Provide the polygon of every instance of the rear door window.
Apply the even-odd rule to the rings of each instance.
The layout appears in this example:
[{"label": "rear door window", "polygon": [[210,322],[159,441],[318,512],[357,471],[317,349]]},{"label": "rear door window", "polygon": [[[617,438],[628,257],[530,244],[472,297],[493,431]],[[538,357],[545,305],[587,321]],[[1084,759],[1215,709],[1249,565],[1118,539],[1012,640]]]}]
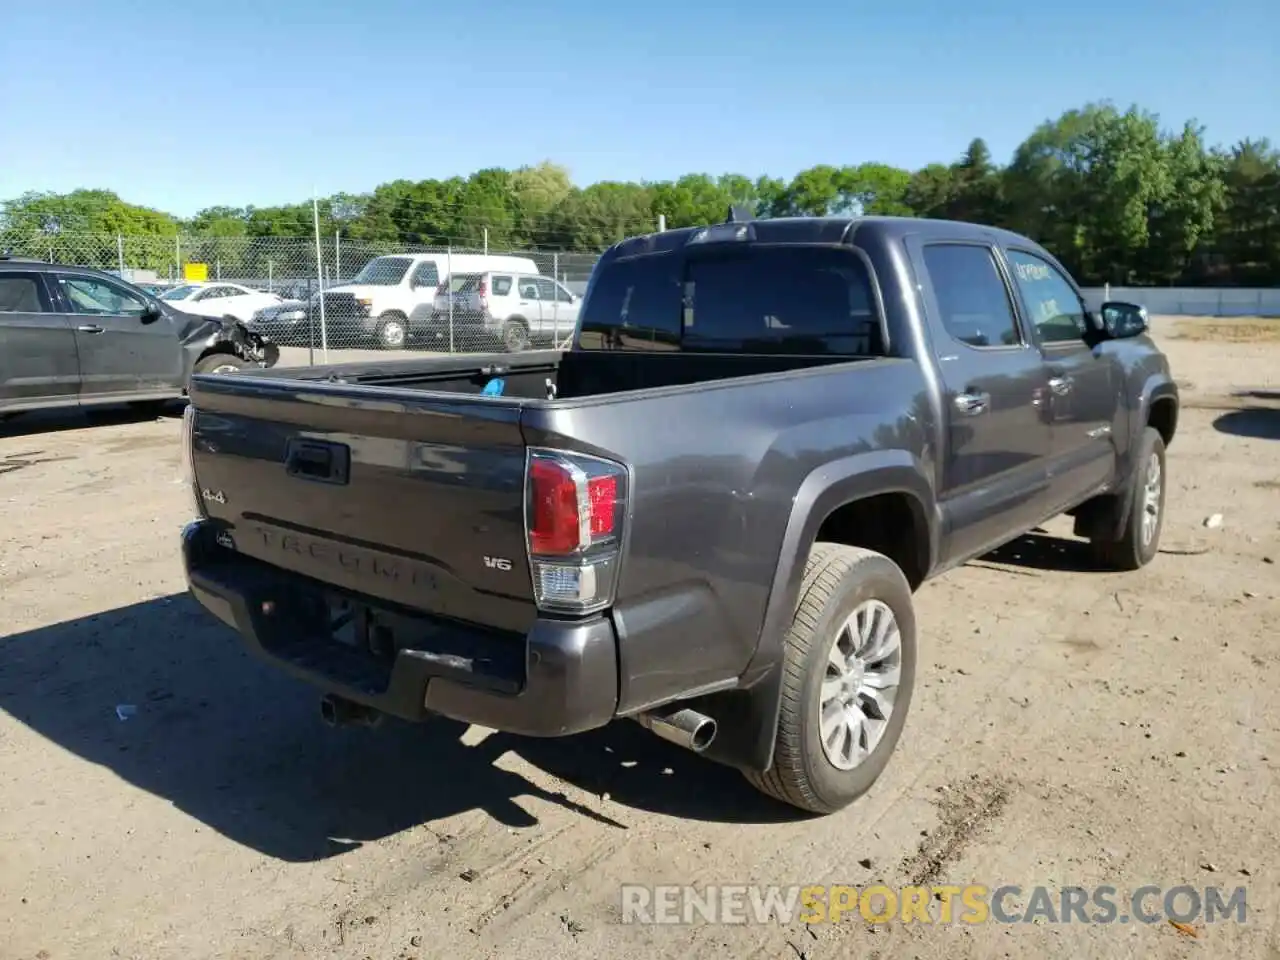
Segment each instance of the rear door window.
[{"label": "rear door window", "polygon": [[510,295],[513,284],[513,280],[511,276],[503,275],[493,275],[493,295],[497,297],[504,297]]},{"label": "rear door window", "polygon": [[1021,343],[1009,292],[997,266],[992,248],[977,244],[936,243],[924,246],[923,257],[944,327],[953,338],[972,347],[1006,347]]},{"label": "rear door window", "polygon": [[21,273],[0,273],[0,314],[13,313],[37,313],[50,312],[50,308],[37,275]]}]

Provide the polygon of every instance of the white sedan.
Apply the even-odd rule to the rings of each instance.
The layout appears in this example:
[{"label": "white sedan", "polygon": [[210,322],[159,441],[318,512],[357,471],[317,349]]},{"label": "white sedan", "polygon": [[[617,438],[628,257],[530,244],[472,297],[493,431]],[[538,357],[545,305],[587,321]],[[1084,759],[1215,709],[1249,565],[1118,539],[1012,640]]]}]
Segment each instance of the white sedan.
[{"label": "white sedan", "polygon": [[282,303],[281,298],[274,294],[261,292],[238,284],[223,282],[197,282],[184,284],[164,292],[160,298],[181,311],[213,318],[231,317],[246,324],[258,310]]}]

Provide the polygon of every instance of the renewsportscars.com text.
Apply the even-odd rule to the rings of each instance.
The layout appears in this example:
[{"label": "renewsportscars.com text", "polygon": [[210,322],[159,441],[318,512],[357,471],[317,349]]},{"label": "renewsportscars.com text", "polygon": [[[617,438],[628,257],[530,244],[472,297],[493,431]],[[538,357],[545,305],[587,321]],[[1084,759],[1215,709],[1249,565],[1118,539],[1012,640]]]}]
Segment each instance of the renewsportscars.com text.
[{"label": "renewsportscars.com text", "polygon": [[651,924],[729,923],[744,924],[832,923],[857,919],[872,923],[1015,923],[1152,924],[1170,920],[1180,923],[1246,922],[1247,896],[1245,888],[1143,885],[1126,894],[1113,886],[1048,888],[1043,886],[985,885],[889,886],[810,885],[806,886],[714,885],[700,887],[676,885],[623,885],[622,892],[622,923]]}]

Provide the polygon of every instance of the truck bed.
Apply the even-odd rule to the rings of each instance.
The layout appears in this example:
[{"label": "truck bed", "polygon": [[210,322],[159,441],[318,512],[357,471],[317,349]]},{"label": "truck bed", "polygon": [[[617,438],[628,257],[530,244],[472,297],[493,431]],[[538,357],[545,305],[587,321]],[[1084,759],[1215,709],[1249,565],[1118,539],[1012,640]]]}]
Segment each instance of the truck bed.
[{"label": "truck bed", "polygon": [[517,354],[500,353],[416,358],[379,363],[350,363],[271,370],[270,378],[478,395],[494,380],[501,380],[501,396],[530,400],[577,399],[629,391],[692,385],[732,378],[782,373],[852,361],[846,356],[779,354],[729,354],[662,352],[561,351],[547,350]]}]

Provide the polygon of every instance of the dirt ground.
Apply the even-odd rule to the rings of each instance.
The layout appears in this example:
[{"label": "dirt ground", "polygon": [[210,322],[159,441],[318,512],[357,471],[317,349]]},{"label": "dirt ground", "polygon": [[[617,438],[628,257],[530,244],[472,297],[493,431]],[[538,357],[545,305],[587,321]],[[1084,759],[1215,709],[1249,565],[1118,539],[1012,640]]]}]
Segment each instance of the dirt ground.
[{"label": "dirt ground", "polygon": [[[699,760],[627,723],[565,741],[525,740],[444,722],[331,732],[319,722],[316,692],[261,665],[184,594],[176,536],[189,511],[179,476],[178,418],[26,416],[0,427],[0,916],[0,958],[338,958],[623,957],[899,958],[1018,957],[1280,957],[1280,340],[1219,335],[1190,321],[1159,320],[1155,326],[1182,385],[1185,409],[1172,451],[1164,551],[1148,569],[1123,576],[1090,571],[1065,521],[925,586],[919,594],[921,681],[898,753],[874,791],[842,814],[807,820],[756,795],[736,773]],[[1069,885],[1247,887],[1247,923],[872,925],[853,914],[840,923],[622,925],[620,884],[878,884]]]}]

